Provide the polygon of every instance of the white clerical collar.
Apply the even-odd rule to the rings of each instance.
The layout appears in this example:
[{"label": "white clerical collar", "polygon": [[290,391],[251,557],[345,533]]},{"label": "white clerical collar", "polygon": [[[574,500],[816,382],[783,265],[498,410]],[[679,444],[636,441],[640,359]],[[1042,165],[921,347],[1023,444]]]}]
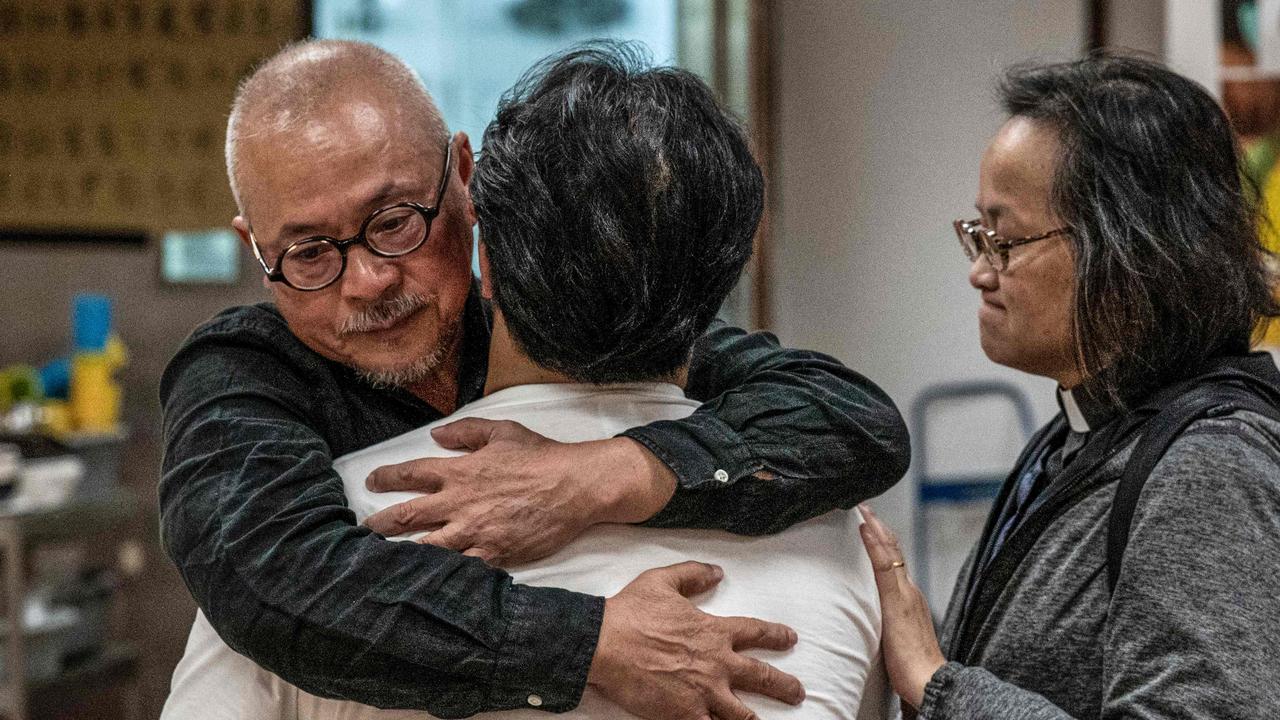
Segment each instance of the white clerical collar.
[{"label": "white clerical collar", "polygon": [[1068,421],[1069,427],[1073,432],[1084,433],[1090,432],[1091,428],[1071,389],[1066,389],[1059,387],[1058,394],[1061,407]]}]

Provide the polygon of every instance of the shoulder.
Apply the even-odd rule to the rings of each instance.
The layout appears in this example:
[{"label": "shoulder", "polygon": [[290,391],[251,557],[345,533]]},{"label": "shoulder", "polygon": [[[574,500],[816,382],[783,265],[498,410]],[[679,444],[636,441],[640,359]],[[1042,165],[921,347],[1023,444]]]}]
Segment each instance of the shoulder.
[{"label": "shoulder", "polygon": [[1250,479],[1259,471],[1266,471],[1255,479],[1280,485],[1280,413],[1275,416],[1266,416],[1250,410],[1237,410],[1223,416],[1202,418],[1195,421],[1174,440],[1165,455],[1152,472],[1152,480],[1170,476],[1219,477],[1226,475],[1243,475],[1242,479]]},{"label": "shoulder", "polygon": [[225,389],[235,385],[288,384],[290,378],[301,380],[323,369],[329,362],[308,347],[292,333],[283,317],[273,305],[262,304],[228,308],[195,329],[169,361],[161,380],[161,398],[163,404],[176,389],[184,387],[208,388],[216,385]]},{"label": "shoulder", "polygon": [[1249,525],[1260,531],[1280,521],[1280,421],[1249,411],[1236,411],[1227,415],[1197,420],[1175,439],[1151,473],[1142,491],[1135,514],[1134,534],[1144,525],[1149,527],[1167,524],[1187,530],[1195,527],[1200,538],[1229,535],[1239,531],[1252,536]]},{"label": "shoulder", "polygon": [[261,303],[253,305],[236,306],[225,309],[196,328],[184,343],[183,348],[199,343],[232,340],[275,339],[282,333],[292,335],[286,322],[275,306],[269,303]]},{"label": "shoulder", "polygon": [[185,356],[211,353],[216,354],[219,349],[245,349],[258,348],[272,355],[302,357],[320,359],[319,354],[314,352],[293,334],[284,318],[274,306],[267,302],[254,305],[237,306],[226,309],[199,326],[186,338],[171,362],[171,366]]}]

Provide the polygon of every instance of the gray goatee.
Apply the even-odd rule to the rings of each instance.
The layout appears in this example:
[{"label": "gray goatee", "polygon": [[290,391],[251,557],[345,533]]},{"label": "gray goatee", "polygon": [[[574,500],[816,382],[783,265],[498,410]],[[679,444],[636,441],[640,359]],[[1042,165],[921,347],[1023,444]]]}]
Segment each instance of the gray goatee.
[{"label": "gray goatee", "polygon": [[[356,366],[356,371],[361,378],[377,387],[384,388],[409,386],[426,378],[439,368],[451,348],[460,330],[455,322],[443,328],[438,343],[425,355],[397,367],[374,370]],[[338,334],[344,337],[377,329],[400,321],[430,304],[426,297],[413,293],[406,293],[382,300],[347,318],[342,324]]]}]

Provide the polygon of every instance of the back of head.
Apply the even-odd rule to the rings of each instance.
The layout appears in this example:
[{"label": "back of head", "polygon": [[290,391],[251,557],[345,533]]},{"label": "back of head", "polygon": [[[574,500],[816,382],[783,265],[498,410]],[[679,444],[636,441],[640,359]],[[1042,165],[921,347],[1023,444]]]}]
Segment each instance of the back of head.
[{"label": "back of head", "polygon": [[1079,365],[1106,393],[1118,399],[1130,398],[1178,379],[1216,355],[1245,352],[1258,318],[1277,313],[1270,286],[1270,270],[1257,233],[1256,194],[1242,184],[1237,143],[1224,112],[1202,87],[1154,62],[1135,58],[1098,55],[1070,63],[1019,66],[1007,71],[999,89],[1006,111],[1055,128],[1063,148],[1054,180],[1053,206],[1070,229],[1075,257],[1074,337]]},{"label": "back of head", "polygon": [[369,43],[341,40],[308,40],[291,44],[262,63],[238,86],[228,121],[225,151],[229,181],[241,214],[245,214],[247,202],[241,165],[243,147],[260,141],[270,146],[288,141],[292,133],[305,132],[310,123],[322,122],[340,110],[344,103],[361,102],[373,104],[407,136],[401,140],[410,147],[439,148],[449,139],[443,118],[415,72],[395,56]]},{"label": "back of head", "polygon": [[686,363],[694,341],[705,331],[747,262],[763,204],[763,180],[741,126],[718,105],[707,86],[686,70],[646,66],[642,53],[630,45],[594,44],[539,63],[503,98],[495,120],[487,128],[471,188],[489,264],[494,299],[514,340],[533,362],[581,381],[601,383],[645,380],[668,376]]}]

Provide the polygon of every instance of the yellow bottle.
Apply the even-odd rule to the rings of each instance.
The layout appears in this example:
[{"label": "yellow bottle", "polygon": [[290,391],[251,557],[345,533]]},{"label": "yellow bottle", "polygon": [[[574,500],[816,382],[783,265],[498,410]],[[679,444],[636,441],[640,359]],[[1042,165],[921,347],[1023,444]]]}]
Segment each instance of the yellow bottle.
[{"label": "yellow bottle", "polygon": [[122,391],[113,374],[126,363],[127,356],[124,346],[114,335],[101,353],[78,353],[72,357],[69,401],[72,421],[79,432],[102,433],[115,432],[119,426],[122,397]]}]

